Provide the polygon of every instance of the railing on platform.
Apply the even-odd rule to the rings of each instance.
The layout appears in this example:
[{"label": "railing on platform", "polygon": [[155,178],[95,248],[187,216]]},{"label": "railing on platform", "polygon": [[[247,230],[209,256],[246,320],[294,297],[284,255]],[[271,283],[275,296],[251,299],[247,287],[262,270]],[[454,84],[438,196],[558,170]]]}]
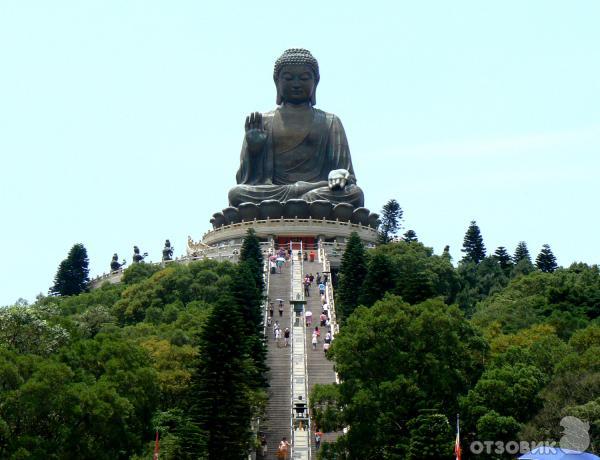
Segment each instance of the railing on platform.
[{"label": "railing on platform", "polygon": [[376,233],[376,229],[370,226],[366,226],[359,223],[355,223],[348,221],[333,220],[306,218],[283,218],[267,219],[256,219],[234,223],[222,226],[204,233],[203,239],[210,235],[217,234],[221,232],[225,232],[231,228],[250,227],[256,228],[257,226],[266,225],[277,222],[279,224],[308,224],[314,227],[336,225],[334,226],[345,227],[358,230],[365,230],[369,232]]},{"label": "railing on platform", "polygon": [[[169,264],[174,263],[181,263],[186,264],[195,261],[208,259],[220,261],[229,261],[233,263],[238,263],[242,244],[221,245],[203,249],[196,255],[189,255],[178,257],[174,259],[160,262],[144,261],[142,263],[165,267]],[[99,287],[104,281],[119,282],[126,267],[123,267],[118,270],[107,273],[106,272],[91,279],[90,284],[92,288]],[[261,242],[260,245],[264,259],[268,259],[269,255],[273,254],[274,248],[273,242]]]}]

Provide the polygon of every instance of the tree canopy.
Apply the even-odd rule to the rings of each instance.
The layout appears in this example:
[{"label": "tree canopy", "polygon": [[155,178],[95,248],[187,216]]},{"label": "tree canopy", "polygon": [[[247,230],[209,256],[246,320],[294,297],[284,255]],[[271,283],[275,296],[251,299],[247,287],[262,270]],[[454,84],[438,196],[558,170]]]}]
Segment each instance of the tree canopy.
[{"label": "tree canopy", "polygon": [[66,296],[79,294],[87,290],[89,279],[89,262],[86,248],[81,244],[75,244],[70,250],[66,259],[61,262],[56,274],[53,285],[50,289],[50,293],[54,295]]},{"label": "tree canopy", "polygon": [[257,314],[262,296],[254,284],[255,274],[248,265],[206,260],[185,265],[172,263],[165,269],[144,270],[141,264],[129,267],[123,275],[127,282],[115,285],[107,284],[90,292],[41,298],[33,305],[19,304],[0,310],[0,458],[151,459],[155,429],[161,437],[161,458],[189,460],[199,458],[223,458],[215,445],[235,446],[236,458],[246,458],[254,443],[249,434],[252,418],[262,414],[264,406],[265,365],[261,330],[257,332]]},{"label": "tree canopy", "polygon": [[359,298],[365,278],[367,272],[365,251],[363,243],[357,233],[353,232],[348,240],[342,259],[341,266],[339,272],[339,281],[338,288],[336,292],[337,296],[338,312],[341,318],[349,316],[358,304]]},{"label": "tree canopy", "polygon": [[549,244],[544,244],[541,250],[536,259],[536,267],[543,272],[549,273],[553,272],[557,269],[557,265],[556,258],[550,248]]},{"label": "tree canopy", "polygon": [[394,199],[390,199],[383,207],[381,215],[381,223],[379,227],[378,240],[379,244],[387,244],[394,238],[400,228],[400,222],[403,215],[403,211],[398,202]]},{"label": "tree canopy", "polygon": [[[327,401],[326,392],[322,389],[313,399],[317,424],[326,426],[350,427],[338,442],[337,454],[344,458],[406,458],[410,449],[411,437],[408,421],[417,418],[422,409],[433,409],[441,413],[454,414],[458,404],[458,396],[476,382],[483,369],[483,361],[487,348],[485,340],[467,321],[458,308],[445,305],[440,299],[432,299],[413,306],[408,304],[398,297],[389,294],[370,308],[360,307],[350,316],[330,349],[341,382],[334,398],[337,410],[327,412],[320,409]],[[442,428],[440,433],[444,446],[441,451],[447,451],[451,440]],[[413,432],[413,444],[417,442]]]},{"label": "tree canopy", "polygon": [[471,221],[464,238],[462,252],[466,253],[465,254],[462,261],[468,262],[472,262],[476,264],[480,263],[484,258],[486,254],[483,239],[480,230],[475,221]]}]

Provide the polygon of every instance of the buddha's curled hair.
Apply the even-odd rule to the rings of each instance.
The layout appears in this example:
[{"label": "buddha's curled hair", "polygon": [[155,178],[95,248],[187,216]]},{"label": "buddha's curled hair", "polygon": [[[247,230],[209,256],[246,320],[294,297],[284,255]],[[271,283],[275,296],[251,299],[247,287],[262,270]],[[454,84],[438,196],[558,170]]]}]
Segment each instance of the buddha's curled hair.
[{"label": "buddha's curled hair", "polygon": [[[320,76],[318,62],[308,50],[301,48],[291,48],[284,51],[282,55],[276,60],[274,67],[273,78],[276,84],[280,73],[282,69],[285,65],[306,65],[312,70],[315,80],[315,87],[319,82]],[[311,105],[316,105],[316,87],[315,90],[311,97]],[[279,106],[282,102],[279,92],[277,95],[277,103]]]},{"label": "buddha's curled hair", "polygon": [[317,84],[320,78],[319,73],[319,68],[317,60],[314,57],[308,50],[300,48],[292,48],[286,50],[277,60],[275,63],[273,77],[276,82],[283,66],[288,65],[306,65],[311,68],[314,74]]}]

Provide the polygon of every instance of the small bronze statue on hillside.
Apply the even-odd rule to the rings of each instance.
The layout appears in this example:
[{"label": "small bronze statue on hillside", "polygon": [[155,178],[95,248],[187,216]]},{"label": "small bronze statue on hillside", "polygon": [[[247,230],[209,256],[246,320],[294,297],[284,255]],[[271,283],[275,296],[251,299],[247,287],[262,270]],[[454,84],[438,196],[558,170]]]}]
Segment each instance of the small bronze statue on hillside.
[{"label": "small bronze statue on hillside", "polygon": [[142,256],[138,247],[134,245],[133,263],[139,263],[144,261],[145,257],[149,256],[148,255],[148,253],[146,251]]},{"label": "small bronze statue on hillside", "polygon": [[112,257],[112,260],[110,265],[111,271],[111,272],[115,272],[121,269],[126,263],[125,258],[120,264],[118,261],[118,254],[114,253]]},{"label": "small bronze statue on hillside", "polygon": [[173,256],[174,248],[172,247],[169,239],[168,238],[165,242],[165,246],[162,252],[162,260],[165,261],[171,261]]}]

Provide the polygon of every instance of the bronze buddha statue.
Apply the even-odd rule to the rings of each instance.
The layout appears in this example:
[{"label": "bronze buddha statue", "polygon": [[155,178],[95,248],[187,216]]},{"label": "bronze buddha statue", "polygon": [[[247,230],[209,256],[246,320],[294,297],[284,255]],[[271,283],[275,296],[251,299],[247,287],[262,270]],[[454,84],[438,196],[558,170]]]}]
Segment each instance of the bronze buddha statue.
[{"label": "bronze buddha statue", "polygon": [[240,166],[236,176],[237,185],[229,191],[229,204],[234,207],[246,202],[257,204],[265,200],[275,200],[285,202],[291,199],[301,199],[307,201],[326,200],[334,204],[347,203],[357,208],[364,205],[363,191],[357,186],[348,144],[342,123],[338,117],[315,108],[317,86],[320,78],[318,63],[309,51],[302,49],[288,49],[276,60],[273,76],[277,90],[277,109],[263,114],[256,112],[246,118],[244,139],[241,152]]}]

